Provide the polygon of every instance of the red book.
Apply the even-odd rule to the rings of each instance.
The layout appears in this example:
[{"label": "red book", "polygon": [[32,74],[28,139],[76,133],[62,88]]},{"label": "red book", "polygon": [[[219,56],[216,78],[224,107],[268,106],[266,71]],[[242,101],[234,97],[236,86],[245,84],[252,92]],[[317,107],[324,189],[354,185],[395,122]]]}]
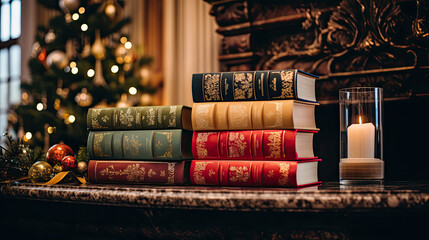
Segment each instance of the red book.
[{"label": "red book", "polygon": [[313,148],[313,135],[318,131],[296,130],[247,130],[243,131],[227,131],[205,132],[193,132],[192,151],[194,159],[217,159],[240,160],[296,160],[315,159]]},{"label": "red book", "polygon": [[194,185],[208,185],[231,186],[254,186],[277,187],[301,187],[315,184],[319,184],[317,172],[319,159],[312,159],[314,160],[300,161],[243,161],[201,160],[192,160],[190,171],[191,183]]},{"label": "red book", "polygon": [[128,183],[151,184],[182,185],[188,182],[188,178],[186,172],[188,172],[189,166],[186,161],[176,162],[161,162],[139,161],[132,161],[110,160],[106,161],[98,160],[90,160],[88,166],[88,178],[91,183]]}]

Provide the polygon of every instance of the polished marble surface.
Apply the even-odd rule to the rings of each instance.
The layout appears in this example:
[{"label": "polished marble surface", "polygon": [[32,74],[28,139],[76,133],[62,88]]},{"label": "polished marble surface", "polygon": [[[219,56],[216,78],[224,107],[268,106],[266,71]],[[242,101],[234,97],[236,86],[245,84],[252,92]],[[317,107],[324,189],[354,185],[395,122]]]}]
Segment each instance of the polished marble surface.
[{"label": "polished marble surface", "polygon": [[387,182],[382,185],[343,186],[337,182],[325,182],[321,185],[299,189],[291,188],[244,188],[222,187],[172,186],[126,185],[99,185],[89,184],[81,186],[69,184],[63,184],[44,186],[26,183],[0,184],[0,196],[6,198],[30,199],[48,201],[83,203],[102,205],[112,205],[130,207],[170,208],[181,209],[242,211],[273,211],[277,212],[298,211],[328,211],[332,210],[341,211],[360,211],[373,209],[388,210],[415,209],[429,209],[429,182]]}]

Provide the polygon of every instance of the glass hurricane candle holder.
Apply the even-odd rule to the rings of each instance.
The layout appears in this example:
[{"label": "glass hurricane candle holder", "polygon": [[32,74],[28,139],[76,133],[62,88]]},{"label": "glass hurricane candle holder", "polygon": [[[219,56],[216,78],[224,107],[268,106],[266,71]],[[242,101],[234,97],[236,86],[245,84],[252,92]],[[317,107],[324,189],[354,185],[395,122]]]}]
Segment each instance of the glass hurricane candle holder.
[{"label": "glass hurricane candle holder", "polygon": [[383,143],[383,93],[382,88],[372,87],[354,87],[342,89],[339,92],[340,120],[340,160],[339,167],[341,184],[367,184],[382,183],[384,178]]}]

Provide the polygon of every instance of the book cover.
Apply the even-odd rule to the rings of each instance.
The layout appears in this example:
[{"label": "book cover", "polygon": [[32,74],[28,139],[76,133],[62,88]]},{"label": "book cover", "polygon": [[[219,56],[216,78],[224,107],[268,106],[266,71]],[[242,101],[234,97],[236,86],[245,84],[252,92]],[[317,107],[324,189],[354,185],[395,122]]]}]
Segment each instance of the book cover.
[{"label": "book cover", "polygon": [[318,130],[316,127],[314,111],[316,103],[312,103],[293,100],[280,100],[276,101],[258,101],[236,102],[193,103],[192,119],[193,131],[224,130],[248,130],[271,129],[295,129]]},{"label": "book cover", "polygon": [[315,91],[315,81],[318,77],[314,75],[295,69],[289,70],[248,71],[236,72],[200,73],[193,74],[192,81],[192,86],[193,102],[239,101],[281,100],[289,99],[293,99],[316,102]]},{"label": "book cover", "polygon": [[151,184],[180,185],[188,183],[189,175],[189,161],[173,162],[162,162],[140,161],[127,161],[113,160],[109,161],[97,160],[90,160],[88,166],[88,178],[91,183],[118,183]]},{"label": "book cover", "polygon": [[193,132],[192,149],[194,159],[216,159],[237,160],[241,159],[262,160],[302,160],[315,158],[313,150],[313,135],[318,131],[294,130],[247,130],[243,131]]},{"label": "book cover", "polygon": [[134,107],[112,108],[89,108],[87,116],[87,128],[90,130],[133,130],[156,129],[183,129],[192,130],[191,119],[191,108],[181,105],[172,105],[170,106],[146,106]]},{"label": "book cover", "polygon": [[89,133],[87,146],[90,159],[111,159],[148,160],[152,159],[163,160],[177,160],[192,159],[192,151],[190,143],[192,140],[192,131],[190,131],[179,129],[172,129],[170,130],[154,130],[102,131],[92,131]]},{"label": "book cover", "polygon": [[311,160],[298,162],[299,161],[239,161],[217,160],[193,160],[191,164],[190,171],[191,184],[196,185],[238,186],[251,186],[280,187],[301,187],[320,183],[317,174],[317,166],[320,159]]}]

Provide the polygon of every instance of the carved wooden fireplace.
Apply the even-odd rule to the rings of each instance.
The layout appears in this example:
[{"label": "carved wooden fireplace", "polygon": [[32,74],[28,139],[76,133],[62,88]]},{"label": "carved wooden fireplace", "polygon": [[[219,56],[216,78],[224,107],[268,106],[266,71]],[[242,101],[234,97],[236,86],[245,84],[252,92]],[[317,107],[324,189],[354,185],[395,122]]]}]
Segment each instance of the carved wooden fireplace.
[{"label": "carved wooden fireplace", "polygon": [[297,68],[320,76],[316,85],[317,97],[321,104],[316,113],[317,123],[321,130],[316,139],[316,150],[324,159],[320,178],[331,180],[338,179],[338,89],[355,86],[377,86],[384,88],[385,106],[385,143],[386,179],[429,179],[423,171],[405,172],[417,166],[404,167],[402,162],[406,159],[425,169],[429,166],[423,159],[428,154],[423,151],[425,139],[428,133],[425,114],[429,109],[429,42],[428,1],[391,0],[318,0],[294,1],[266,0],[205,0],[213,5],[210,14],[214,16],[218,25],[217,32],[222,35],[222,52],[219,58],[224,71],[239,71],[259,69],[284,69]]}]

